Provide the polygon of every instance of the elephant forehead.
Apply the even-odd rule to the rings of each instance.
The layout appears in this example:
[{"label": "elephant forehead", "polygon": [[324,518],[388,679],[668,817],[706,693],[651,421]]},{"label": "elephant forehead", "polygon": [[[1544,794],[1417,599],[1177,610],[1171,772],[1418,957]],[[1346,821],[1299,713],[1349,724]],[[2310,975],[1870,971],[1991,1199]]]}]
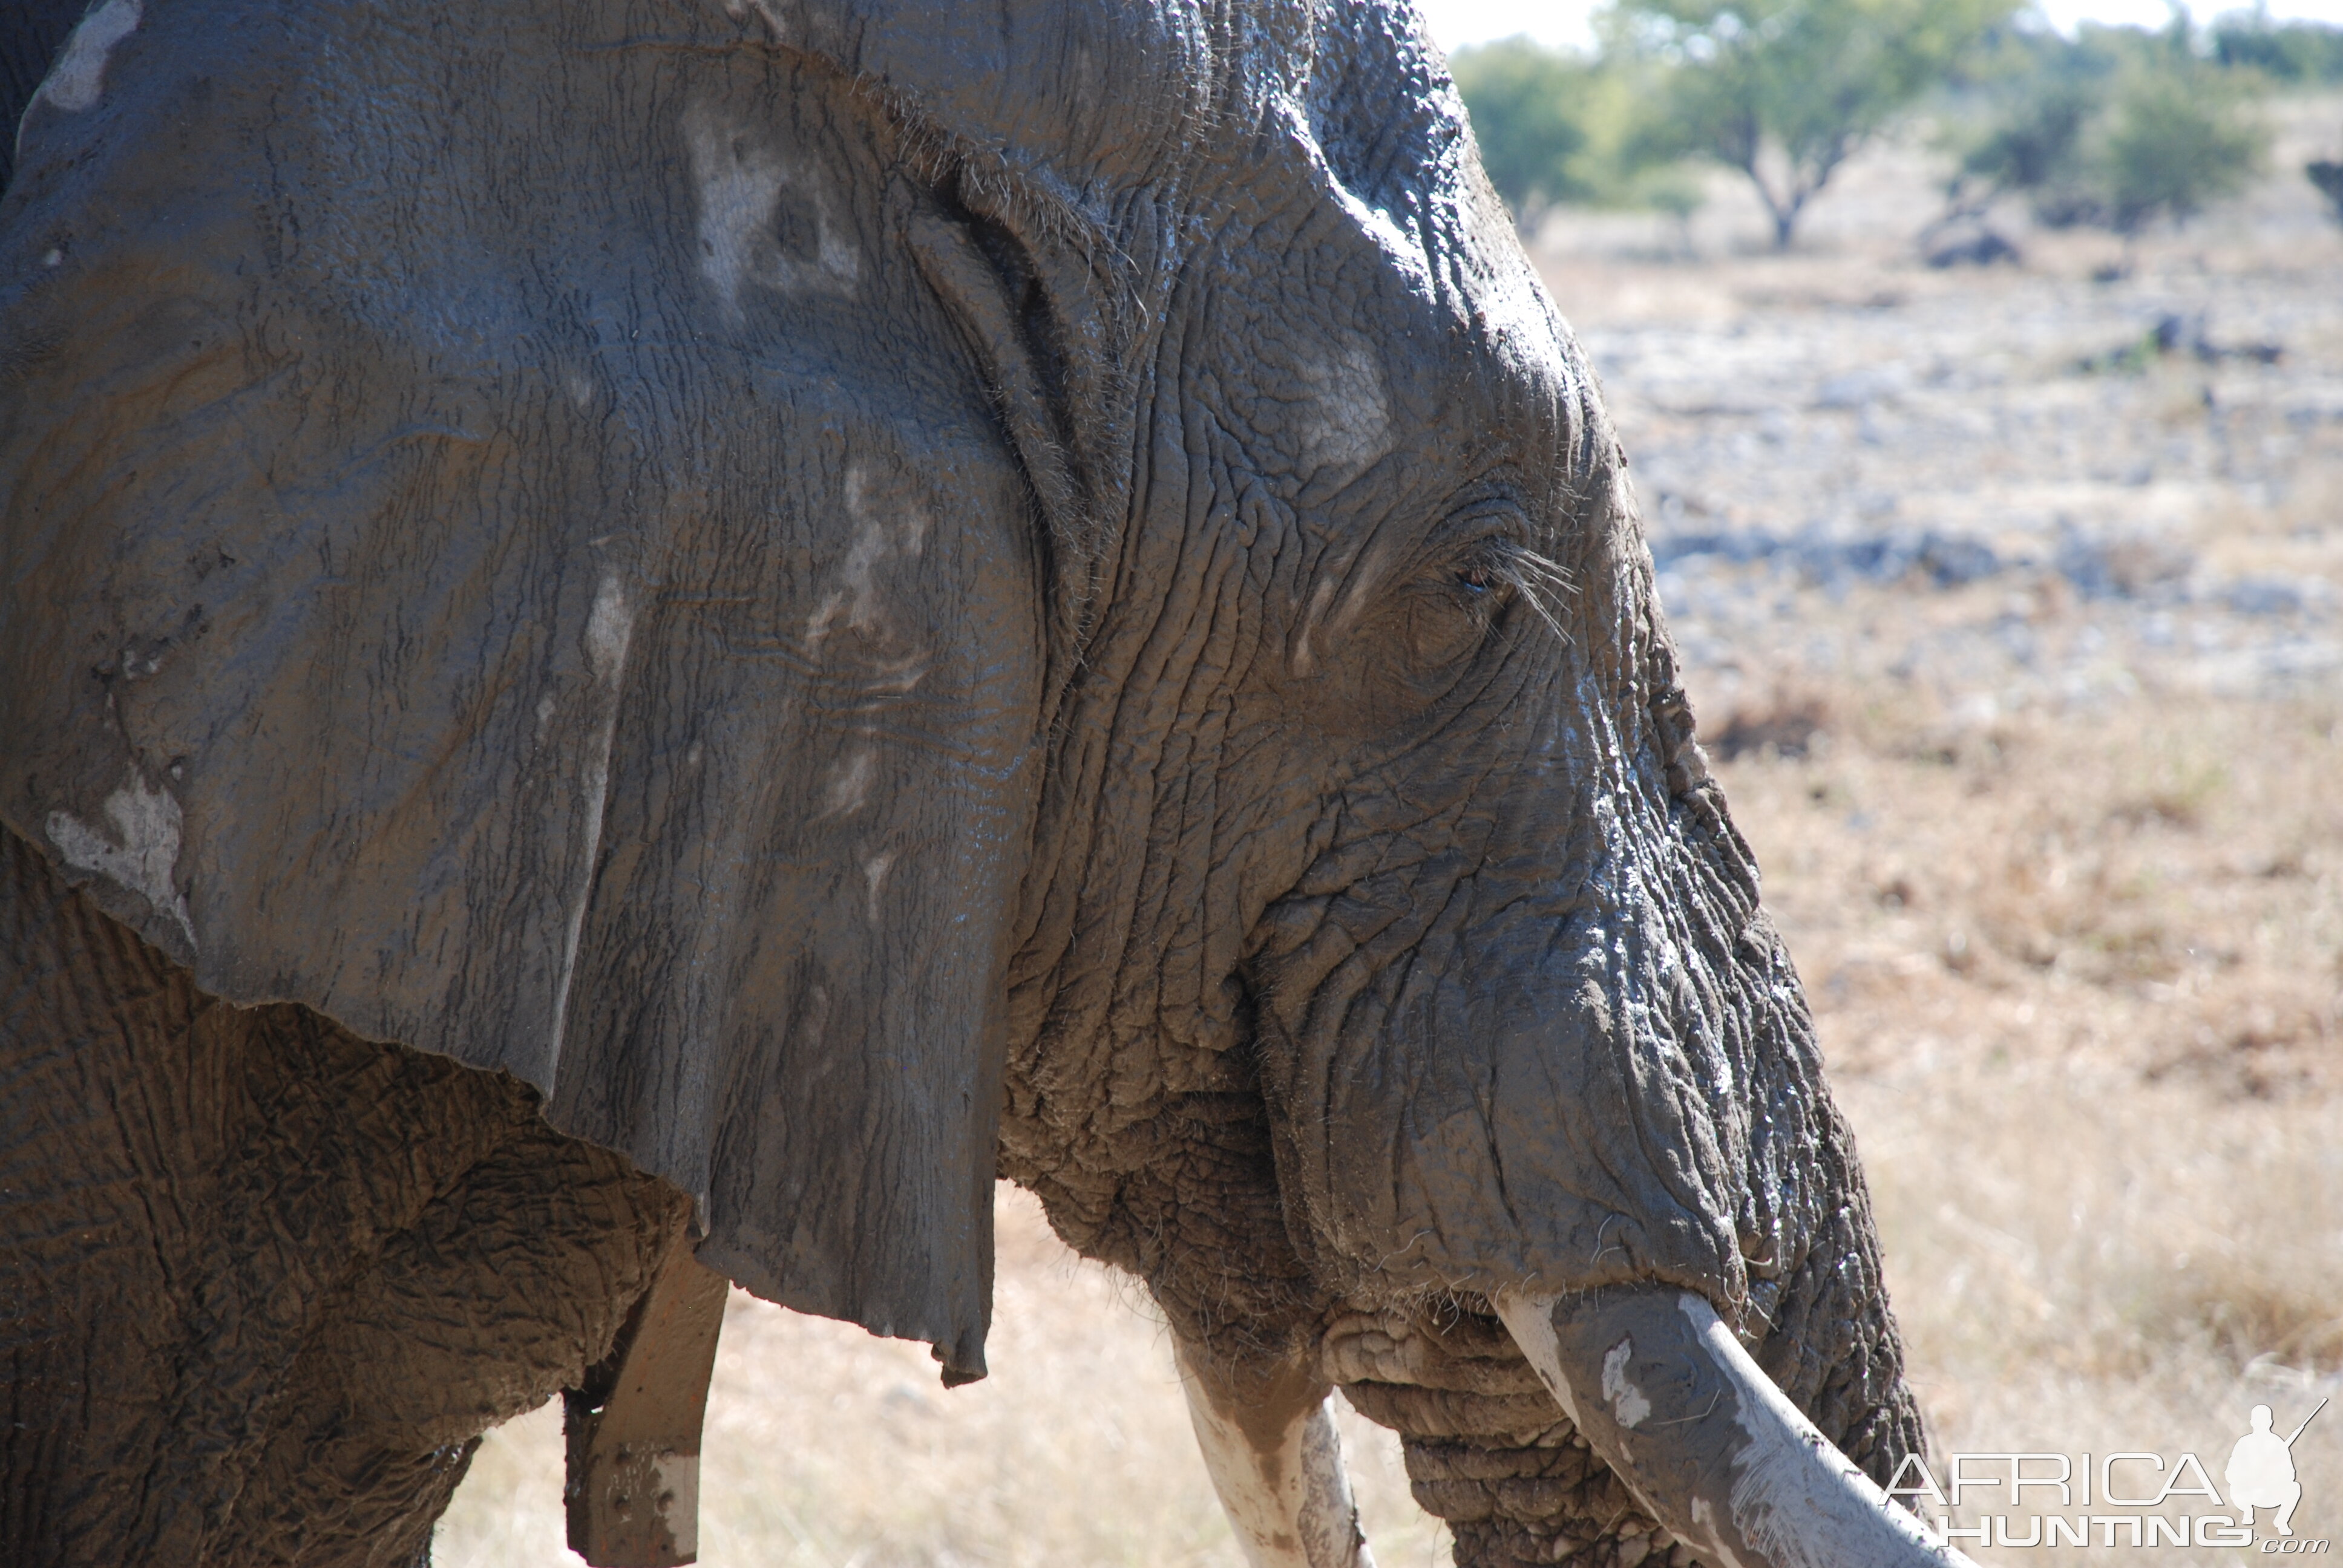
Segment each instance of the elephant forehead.
[{"label": "elephant forehead", "polygon": [[[1373,362],[1384,385],[1383,420],[1397,416],[1423,452],[1503,449],[1529,473],[1574,460],[1588,375],[1580,352],[1478,166],[1453,87],[1404,9],[1332,7],[1321,15],[1311,74],[1290,84],[1273,114],[1284,127],[1282,154],[1262,165],[1262,178],[1282,187],[1273,205],[1297,216],[1290,236],[1275,241],[1284,279],[1279,313],[1302,322],[1330,348],[1297,358],[1291,374],[1309,411],[1304,428],[1344,432],[1357,428],[1362,361]],[[1316,447],[1347,454],[1359,444],[1320,437]]]},{"label": "elephant forehead", "polygon": [[1326,564],[1340,570],[1365,534],[1422,533],[1496,482],[1515,503],[1530,536],[1559,558],[1625,517],[1589,478],[1597,454],[1610,440],[1583,355],[1510,236],[1454,266],[1438,289],[1393,258],[1380,239],[1324,211],[1296,237],[1259,237],[1218,259],[1192,296],[1205,351],[1186,350],[1182,383],[1229,466],[1232,487],[1259,484],[1304,531],[1302,559],[1316,560],[1306,538],[1326,541]]}]

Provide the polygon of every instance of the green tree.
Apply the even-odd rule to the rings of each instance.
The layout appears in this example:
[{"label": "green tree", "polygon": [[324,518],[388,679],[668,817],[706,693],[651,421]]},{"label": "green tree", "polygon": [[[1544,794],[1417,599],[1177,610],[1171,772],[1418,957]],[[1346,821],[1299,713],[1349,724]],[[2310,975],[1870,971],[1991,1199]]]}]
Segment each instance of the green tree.
[{"label": "green tree", "polygon": [[1620,44],[1670,63],[1664,119],[1654,128],[1654,150],[1705,156],[1748,177],[1773,221],[1776,247],[1789,247],[1802,213],[1851,154],[1950,73],[1987,31],[2017,10],[2016,0],[1619,0],[1613,29]]},{"label": "green tree", "polygon": [[1594,71],[1592,63],[1520,36],[1458,50],[1450,59],[1451,72],[1465,105],[1486,174],[1525,232],[1547,206],[1592,194],[1573,163],[1587,144],[1588,134],[1580,118]]},{"label": "green tree", "polygon": [[2085,152],[2088,136],[2104,114],[2125,49],[2145,36],[2134,29],[2116,30],[2087,26],[2073,42],[2046,29],[1997,29],[1949,106],[1944,123],[1956,168],[1947,186],[1948,215],[1979,216],[2004,195],[2017,195],[2028,199],[2037,221],[2056,228],[2093,220],[2105,209],[2104,196],[2089,176]]},{"label": "green tree", "polygon": [[[1526,234],[1551,207],[1560,205],[1651,207],[1683,216],[1699,204],[1697,187],[1648,157],[1643,118],[1648,114],[1654,72],[1648,62],[1593,58],[1517,37],[1461,49],[1450,60],[1451,70],[1467,109],[1485,171]],[[1671,153],[1656,162],[1674,162]]]},{"label": "green tree", "polygon": [[2258,5],[2253,11],[2222,17],[2213,26],[2210,38],[2213,58],[2225,66],[2254,68],[2276,82],[2288,85],[2343,82],[2343,26],[2304,21],[2273,22],[2265,5]]}]

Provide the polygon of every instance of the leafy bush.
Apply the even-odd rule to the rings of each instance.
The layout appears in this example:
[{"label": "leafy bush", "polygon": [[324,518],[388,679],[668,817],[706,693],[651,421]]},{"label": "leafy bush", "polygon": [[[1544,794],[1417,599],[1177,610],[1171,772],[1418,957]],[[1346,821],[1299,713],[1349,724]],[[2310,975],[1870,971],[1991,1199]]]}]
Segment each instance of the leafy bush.
[{"label": "leafy bush", "polygon": [[2132,75],[2119,85],[2094,154],[2105,191],[2105,222],[2120,234],[2135,234],[2162,216],[2181,224],[2213,201],[2240,192],[2261,166],[2268,144],[2268,131],[2244,115],[2247,95],[2234,79],[2202,69],[2176,68]]},{"label": "leafy bush", "polygon": [[1966,133],[1955,135],[1958,170],[1948,191],[1955,212],[1979,215],[1999,195],[2022,195],[2038,220],[2054,227],[2092,223],[2130,236],[2162,217],[2182,223],[2217,199],[2237,193],[2261,167],[2269,138],[2252,111],[2258,75],[2224,67],[2197,55],[2185,20],[2162,32],[2086,26],[2072,42],[2041,32],[2005,33],[1968,97],[1983,104]]},{"label": "leafy bush", "polygon": [[1950,193],[1954,209],[1982,211],[1993,196],[2008,190],[2027,193],[2037,216],[2053,226],[2065,226],[2095,212],[2097,201],[2083,182],[2080,151],[2086,130],[2104,107],[2104,90],[2096,83],[2055,80],[2033,85],[2033,91],[2016,96],[1991,119],[1963,153]]}]

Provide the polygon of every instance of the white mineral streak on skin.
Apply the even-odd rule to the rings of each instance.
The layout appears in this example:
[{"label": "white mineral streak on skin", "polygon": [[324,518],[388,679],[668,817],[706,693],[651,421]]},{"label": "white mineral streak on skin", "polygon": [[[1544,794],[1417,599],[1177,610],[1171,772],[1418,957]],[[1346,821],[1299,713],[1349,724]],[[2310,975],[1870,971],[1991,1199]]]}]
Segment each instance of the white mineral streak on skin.
[{"label": "white mineral streak on skin", "polygon": [[900,658],[873,663],[862,684],[866,691],[875,694],[901,694],[915,689],[926,674],[926,660],[919,655],[908,655]]},{"label": "white mineral streak on skin", "polygon": [[[1297,633],[1292,638],[1292,668],[1294,674],[1307,677],[1314,672],[1322,650],[1337,647],[1375,600],[1377,589],[1386,574],[1394,551],[1387,539],[1375,538],[1362,551],[1353,547],[1322,564]],[[1329,614],[1336,592],[1342,591],[1342,604]]]},{"label": "white mineral streak on skin", "polygon": [[737,315],[741,284],[752,272],[757,241],[769,233],[786,176],[777,153],[755,146],[720,123],[708,106],[696,105],[686,111],[684,123],[699,208],[700,269],[728,309]]},{"label": "white mineral streak on skin", "polygon": [[1354,339],[1334,356],[1302,364],[1300,377],[1309,394],[1300,455],[1305,477],[1333,467],[1355,471],[1381,457],[1392,446],[1391,414],[1383,370],[1369,345]]},{"label": "white mineral streak on skin", "polygon": [[[900,521],[904,556],[911,559],[920,558],[923,553],[928,520],[923,510],[915,506],[908,508]],[[859,503],[854,488],[850,487],[850,508]],[[857,473],[851,470],[849,477],[850,487],[857,477]]]},{"label": "white mineral streak on skin", "polygon": [[1182,1356],[1181,1370],[1192,1422],[1207,1470],[1251,1568],[1374,1568],[1373,1559],[1361,1536],[1336,1431],[1325,1402],[1302,1412],[1275,1440],[1272,1452],[1264,1452],[1231,1414],[1219,1409]]},{"label": "white mineral streak on skin", "polygon": [[785,257],[774,258],[780,276],[779,286],[789,289],[805,289],[851,297],[859,278],[860,256],[833,212],[830,193],[826,186],[813,185],[807,188],[816,208],[817,257],[811,266]]},{"label": "white mineral streak on skin", "polygon": [[558,1064],[566,1031],[567,1009],[603,828],[618,709],[617,691],[631,637],[632,610],[623,583],[615,573],[606,573],[599,582],[582,639],[593,675],[609,690],[605,701],[607,715],[590,747],[580,785],[584,820],[575,890],[569,903],[560,970],[554,996],[546,1073],[549,1083]]},{"label": "white mineral streak on skin", "polygon": [[1351,574],[1351,586],[1339,610],[1329,624],[1329,632],[1338,635],[1350,631],[1374,601],[1378,588],[1386,574],[1393,552],[1388,541],[1379,539],[1369,547],[1364,558]]},{"label": "white mineral streak on skin", "polygon": [[56,63],[35,95],[63,113],[81,113],[94,106],[101,97],[105,70],[112,49],[137,28],[142,19],[142,0],[108,0],[86,15],[70,36]]},{"label": "white mineral streak on skin", "polygon": [[1321,577],[1302,618],[1291,659],[1291,668],[1296,676],[1306,677],[1315,673],[1316,657],[1312,642],[1335,588],[1332,577]]},{"label": "white mineral streak on skin", "polygon": [[840,619],[851,629],[870,630],[880,621],[872,576],[874,568],[889,552],[884,528],[875,520],[861,517],[839,575],[839,586],[832,588],[809,618],[806,635],[809,644],[818,648]]},{"label": "white mineral streak on skin", "polygon": [[777,39],[787,41],[790,35],[769,0],[728,0],[726,7],[727,15],[737,21],[752,11],[763,19]]},{"label": "white mineral streak on skin", "polygon": [[622,666],[631,633],[631,610],[623,584],[614,574],[606,574],[598,586],[586,631],[586,646],[595,675],[606,683],[614,682]]},{"label": "white mineral streak on skin", "polygon": [[1605,1355],[1603,1368],[1602,1387],[1604,1398],[1612,1403],[1614,1416],[1621,1425],[1632,1430],[1651,1413],[1650,1402],[1640,1389],[1626,1377],[1626,1369],[1634,1354],[1633,1338],[1622,1338]]},{"label": "white mineral streak on skin", "polygon": [[[880,628],[885,619],[874,577],[878,566],[893,556],[917,560],[923,551],[928,522],[921,508],[908,505],[898,518],[884,516],[872,499],[868,474],[859,467],[849,468],[845,483],[845,505],[856,529],[834,585],[809,617],[805,632],[809,647],[818,650],[832,629],[840,623],[853,630],[870,632]],[[924,660],[914,656],[890,662],[878,672],[882,687],[909,691],[924,674]]]},{"label": "white mineral streak on skin", "polygon": [[158,911],[173,919],[192,950],[196,945],[188,907],[173,880],[182,842],[182,807],[166,789],[152,789],[134,770],[102,805],[117,843],[65,811],[52,812],[45,822],[47,836],[70,866],[103,876],[142,897]]},{"label": "white mineral streak on skin", "polygon": [[[697,104],[686,110],[683,122],[699,209],[699,268],[730,314],[738,317],[743,284],[753,283],[788,294],[814,293],[850,298],[857,290],[860,257],[836,216],[833,195],[817,172],[792,167],[779,151],[759,138],[756,126],[727,124],[711,105]],[[813,260],[802,260],[781,253],[776,224],[783,191],[799,190],[812,208],[816,242]]]},{"label": "white mineral streak on skin", "polygon": [[699,1455],[669,1452],[658,1455],[651,1463],[655,1500],[679,1558],[687,1562],[697,1556],[700,1459]]},{"label": "white mineral streak on skin", "polygon": [[866,745],[860,747],[832,769],[826,789],[821,817],[826,819],[850,815],[860,809],[866,802],[875,773],[877,758],[874,748]]}]

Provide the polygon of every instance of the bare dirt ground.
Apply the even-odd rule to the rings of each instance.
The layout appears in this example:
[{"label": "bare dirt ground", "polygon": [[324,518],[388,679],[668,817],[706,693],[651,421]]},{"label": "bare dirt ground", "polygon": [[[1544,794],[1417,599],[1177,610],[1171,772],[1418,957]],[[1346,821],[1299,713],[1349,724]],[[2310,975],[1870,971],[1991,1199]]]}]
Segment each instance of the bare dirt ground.
[{"label": "bare dirt ground", "polygon": [[[2270,1403],[2285,1431],[2343,1382],[2343,239],[2295,172],[2305,156],[2343,155],[2343,99],[2283,102],[2276,174],[2247,199],[2137,246],[2006,225],[2026,251],[2022,266],[1931,272],[1909,242],[1933,212],[1933,165],[1916,145],[1868,156],[1823,201],[1799,255],[1754,256],[1755,211],[1726,184],[1686,235],[1666,220],[1564,215],[1541,237],[1548,281],[1596,363],[1627,446],[1702,726],[1803,975],[1869,1169],[1896,1302],[1939,1453],[2197,1453],[2216,1483],[2252,1403]],[[1133,1288],[1064,1252],[1025,1199],[1005,1193],[992,1378],[947,1394],[920,1350],[734,1297],[710,1408],[703,1563],[1232,1564],[1240,1561],[1196,1460],[1165,1342]],[[558,1412],[548,1408],[490,1434],[437,1537],[441,1568],[562,1563]],[[1394,1442],[1345,1415],[1372,1540],[1386,1568],[1445,1563],[1445,1537],[1411,1503]],[[2297,1442],[2302,1537],[2343,1536],[2343,1405]],[[2239,1563],[2247,1550],[2129,1546],[2124,1535],[2091,1548],[1971,1548],[1981,1561],[2016,1564]],[[1969,1493],[1961,1516],[2026,1515],[1989,1489]]]}]

